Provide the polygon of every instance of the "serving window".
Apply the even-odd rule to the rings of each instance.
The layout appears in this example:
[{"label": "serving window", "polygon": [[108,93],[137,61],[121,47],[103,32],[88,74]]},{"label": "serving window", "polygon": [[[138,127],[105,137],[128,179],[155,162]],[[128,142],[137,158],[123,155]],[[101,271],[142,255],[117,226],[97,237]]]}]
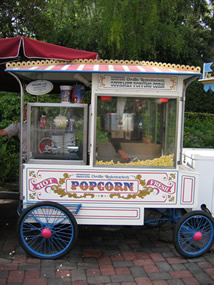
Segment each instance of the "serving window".
[{"label": "serving window", "polygon": [[171,167],[175,166],[176,132],[176,119],[177,99],[159,98],[120,97],[114,96],[111,97],[97,96],[97,111],[96,134],[96,166],[116,166],[118,165],[144,167]]},{"label": "serving window", "polygon": [[44,160],[49,160],[49,164],[55,161],[59,164],[61,160],[63,164],[67,162],[67,164],[86,164],[87,146],[87,104],[66,104],[32,103],[28,105],[28,158],[33,162]]}]

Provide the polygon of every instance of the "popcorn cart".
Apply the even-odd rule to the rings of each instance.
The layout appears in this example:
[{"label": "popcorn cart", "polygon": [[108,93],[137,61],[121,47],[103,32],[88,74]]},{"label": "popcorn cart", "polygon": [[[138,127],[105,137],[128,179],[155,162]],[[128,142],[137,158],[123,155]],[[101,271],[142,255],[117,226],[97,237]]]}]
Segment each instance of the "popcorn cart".
[{"label": "popcorn cart", "polygon": [[184,257],[191,258],[200,256],[210,249],[213,239],[213,220],[207,211],[192,211],[198,204],[199,174],[195,171],[182,163],[182,153],[185,95],[186,89],[190,83],[200,77],[200,68],[185,66],[149,62],[86,60],[76,60],[71,62],[49,60],[45,61],[25,62],[7,64],[7,70],[19,81],[21,92],[21,104],[23,109],[25,87],[30,94],[40,95],[50,92],[59,93],[66,89],[59,86],[67,86],[67,97],[61,93],[62,99],[61,103],[29,103],[27,125],[27,155],[25,161],[21,164],[20,197],[23,206],[18,223],[18,234],[21,245],[32,256],[40,258],[60,258],[72,249],[78,234],[78,225],[120,225],[137,226],[146,224],[150,226],[160,225],[167,220],[174,224],[174,242],[176,250]]}]

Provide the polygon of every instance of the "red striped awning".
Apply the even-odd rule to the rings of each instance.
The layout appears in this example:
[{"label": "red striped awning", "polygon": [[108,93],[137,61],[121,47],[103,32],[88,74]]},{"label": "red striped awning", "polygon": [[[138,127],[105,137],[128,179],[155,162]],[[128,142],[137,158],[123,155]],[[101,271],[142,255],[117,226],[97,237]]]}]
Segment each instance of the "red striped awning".
[{"label": "red striped awning", "polygon": [[83,64],[60,64],[46,65],[20,66],[13,66],[15,67],[10,66],[6,71],[17,72],[76,72],[82,73],[80,72],[87,73],[119,73],[148,74],[152,74],[185,75],[200,75],[200,71],[195,68],[188,68],[180,69],[168,67],[152,66],[133,65],[125,64]]}]

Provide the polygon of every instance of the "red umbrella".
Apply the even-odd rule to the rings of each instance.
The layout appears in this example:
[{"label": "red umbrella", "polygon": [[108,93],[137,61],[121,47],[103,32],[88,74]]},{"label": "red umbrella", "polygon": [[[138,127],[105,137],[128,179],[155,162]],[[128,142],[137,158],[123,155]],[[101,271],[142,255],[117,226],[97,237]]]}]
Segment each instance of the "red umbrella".
[{"label": "red umbrella", "polygon": [[94,52],[83,51],[65,47],[60,46],[23,37],[15,37],[13,38],[0,39],[0,59],[7,59],[19,57],[20,49],[23,48],[23,55],[30,59],[57,59],[63,60],[86,59],[98,59],[98,54]]},{"label": "red umbrella", "polygon": [[5,38],[0,39],[0,91],[19,91],[19,87],[16,80],[10,75],[4,72],[6,62],[15,61],[29,60],[46,59],[69,60],[80,59],[98,59],[98,54],[94,52],[91,52],[64,47],[23,37],[15,37],[13,38]]}]

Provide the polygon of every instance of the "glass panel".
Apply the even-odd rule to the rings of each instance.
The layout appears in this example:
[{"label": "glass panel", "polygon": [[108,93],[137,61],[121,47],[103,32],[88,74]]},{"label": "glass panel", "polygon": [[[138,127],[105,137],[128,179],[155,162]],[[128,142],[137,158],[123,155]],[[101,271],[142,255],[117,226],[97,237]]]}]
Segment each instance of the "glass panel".
[{"label": "glass panel", "polygon": [[176,135],[176,99],[168,99],[125,97],[103,97],[98,97],[97,108],[96,144],[96,165],[116,165],[139,166],[174,166],[174,159]]},{"label": "glass panel", "polygon": [[30,140],[30,158],[37,159],[72,160],[82,160],[83,156],[84,114],[84,108],[75,108],[47,106],[31,106],[31,117]]}]

